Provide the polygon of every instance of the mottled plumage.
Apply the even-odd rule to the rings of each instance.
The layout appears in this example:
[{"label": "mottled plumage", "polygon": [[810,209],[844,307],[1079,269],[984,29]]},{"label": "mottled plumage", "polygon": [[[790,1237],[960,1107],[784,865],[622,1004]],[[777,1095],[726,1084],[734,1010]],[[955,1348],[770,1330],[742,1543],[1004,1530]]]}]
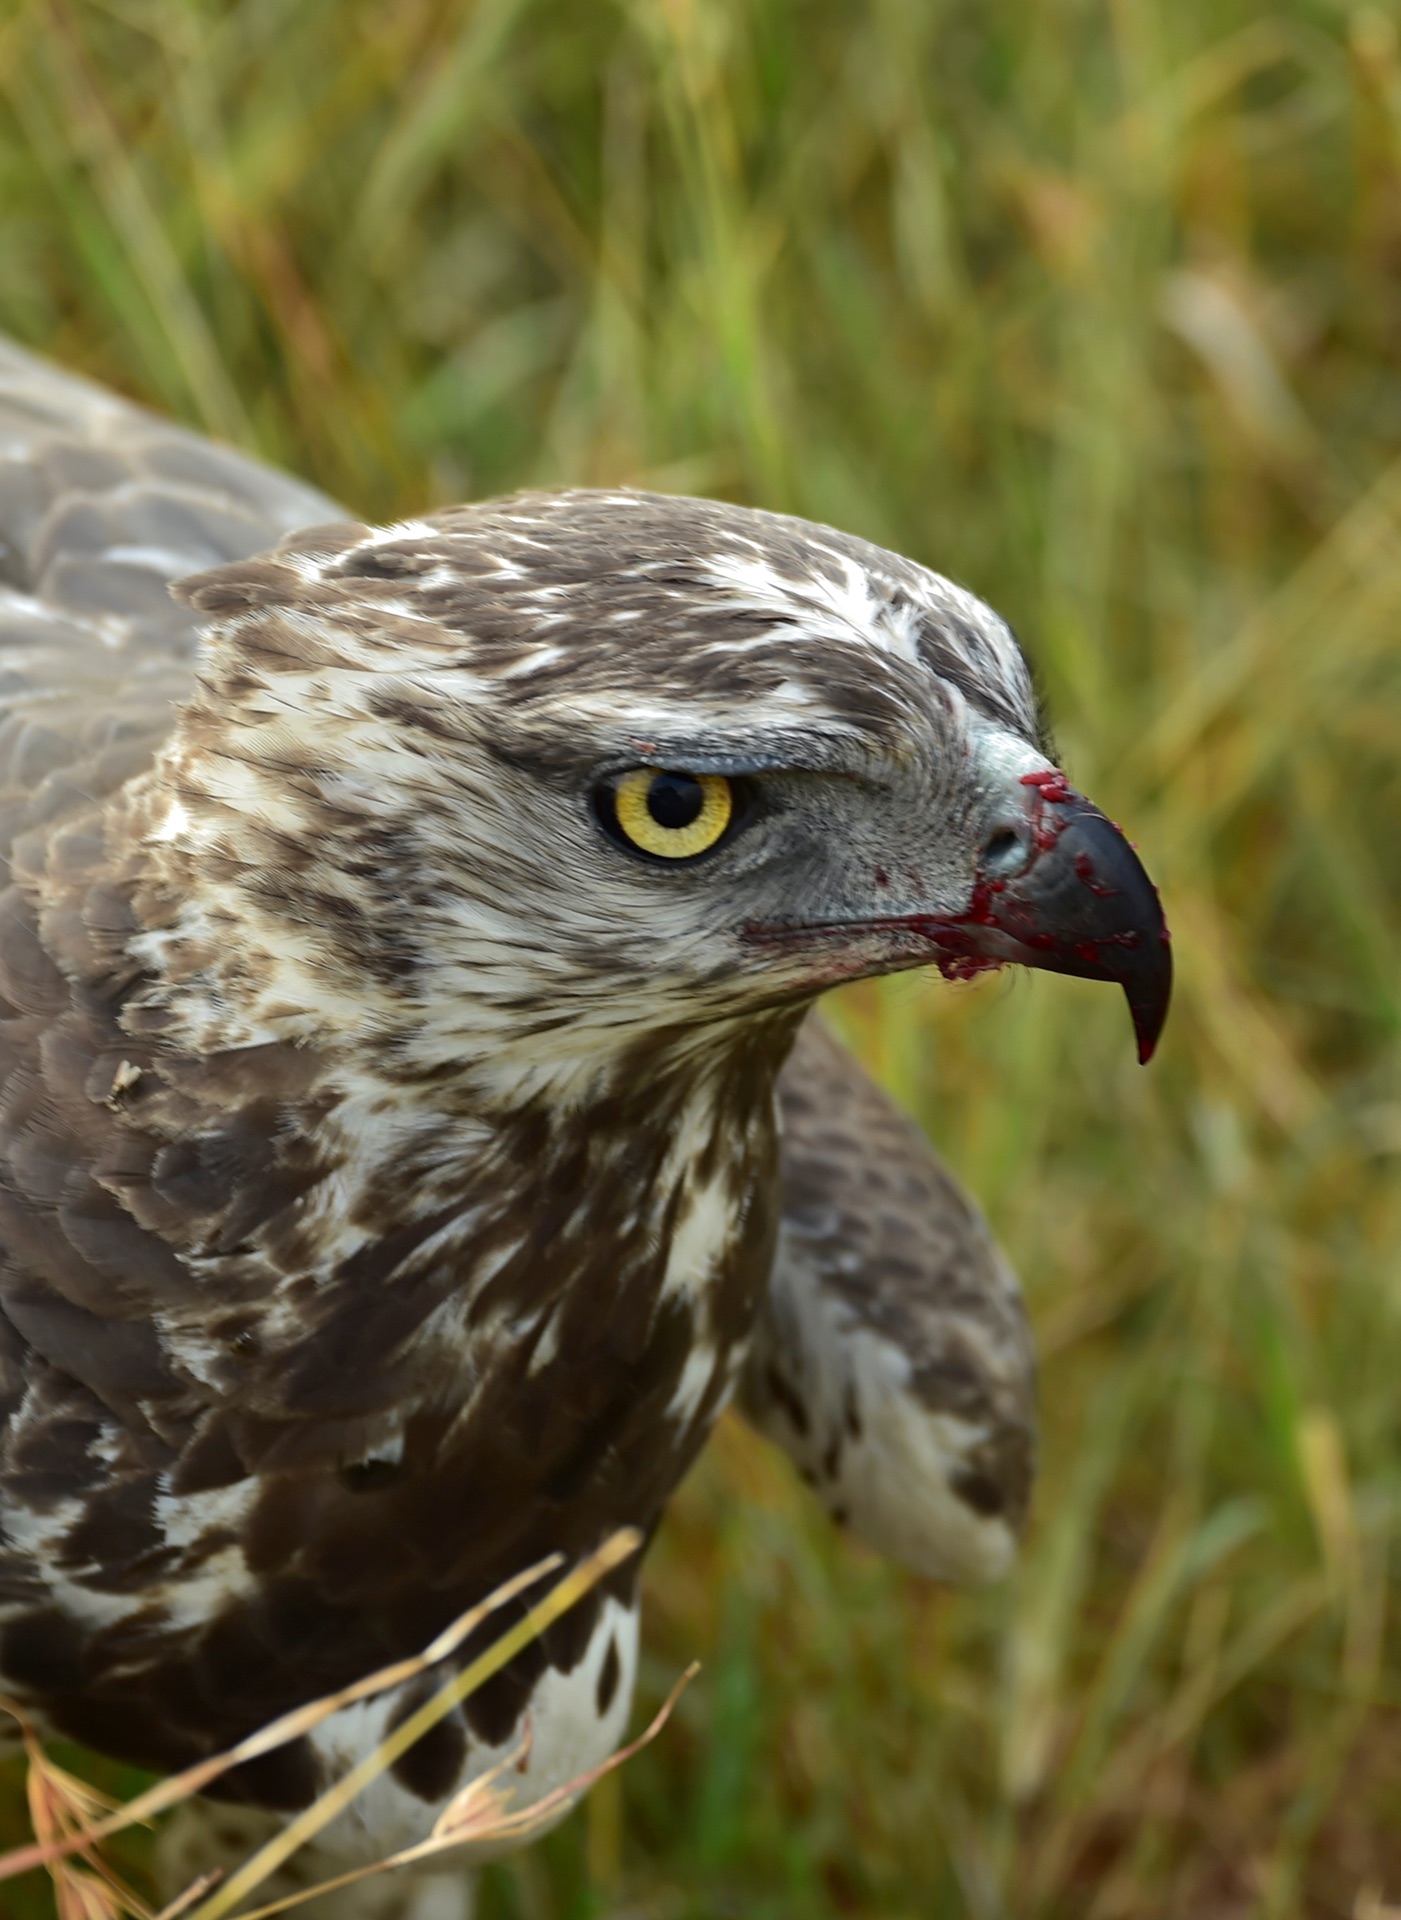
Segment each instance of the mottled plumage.
[{"label": "mottled plumage", "polygon": [[938,1580],[984,1579],[1005,1572],[1028,1504],[1034,1455],[1030,1384],[1033,1362],[1016,1282],[978,1214],[911,1125],[875,1086],[854,1073],[849,1056],[815,1019],[806,1025],[780,1083],[783,1141],[779,1248],[740,1382],[739,1403],[752,1420],[792,1455],[835,1519],[854,1528],[874,1548]]},{"label": "mottled plumage", "polygon": [[[1047,760],[1024,661],[1007,627],[974,597],[909,562],[832,531],[721,504],[617,492],[524,495],[372,531],[317,496],[5,347],[0,358],[0,830],[12,869],[0,916],[0,1682],[59,1730],[158,1769],[219,1749],[275,1713],[417,1649],[473,1599],[550,1550],[577,1559],[623,1522],[649,1531],[731,1393],[797,1460],[834,1512],[878,1547],[937,1577],[986,1577],[1007,1564],[1032,1467],[1029,1349],[1014,1285],[980,1221],[917,1137],[828,1036],[803,1024],[814,995],[835,981],[935,960],[953,975],[1010,958],[1123,980],[1148,1046],[1166,1003],[1166,959],[1142,869]],[[610,1751],[625,1726],[636,1656],[635,1567],[625,1569],[421,1744],[341,1822],[340,1846],[371,1853],[415,1839],[456,1788],[533,1724],[528,1798]],[[609,783],[647,766],[727,779],[737,822],[705,857],[667,864],[620,845]],[[302,1805],[417,1698],[342,1716],[236,1777],[236,1792],[274,1809]]]}]

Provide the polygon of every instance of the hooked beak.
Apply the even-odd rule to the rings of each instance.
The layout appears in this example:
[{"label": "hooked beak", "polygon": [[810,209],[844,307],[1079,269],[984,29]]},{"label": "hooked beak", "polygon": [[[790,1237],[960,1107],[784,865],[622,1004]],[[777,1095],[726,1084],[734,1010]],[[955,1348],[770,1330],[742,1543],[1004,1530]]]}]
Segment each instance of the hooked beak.
[{"label": "hooked beak", "polygon": [[1004,878],[980,871],[968,912],[952,918],[914,917],[909,924],[938,949],[943,970],[956,976],[1002,960],[1079,977],[1120,983],[1128,1001],[1142,1064],[1151,1058],[1167,1017],[1172,979],[1170,938],[1156,890],[1135,851],[1120,830],[1055,770],[1024,775],[1022,784],[1032,790],[1029,859],[1021,872]]}]

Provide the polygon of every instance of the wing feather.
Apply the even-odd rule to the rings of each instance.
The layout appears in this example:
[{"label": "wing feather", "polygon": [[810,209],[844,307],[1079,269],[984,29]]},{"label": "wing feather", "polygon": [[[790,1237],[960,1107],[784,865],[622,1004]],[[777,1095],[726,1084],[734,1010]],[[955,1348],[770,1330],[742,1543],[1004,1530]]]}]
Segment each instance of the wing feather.
[{"label": "wing feather", "polygon": [[963,1582],[996,1577],[1009,1564],[1026,1511],[1034,1465],[1034,1360],[1016,1281],[978,1212],[917,1130],[815,1016],[809,1018],[782,1077],[782,1228],[773,1275],[741,1386],[741,1405],[753,1423],[790,1453],[832,1514],[875,1549],[931,1577]]},{"label": "wing feather", "polygon": [[196,622],[191,610],[169,597],[169,582],[183,574],[256,553],[292,529],[343,516],[333,501],[242,454],[185,431],[0,339],[0,852],[30,826],[46,825],[113,790],[148,761],[192,681]]}]

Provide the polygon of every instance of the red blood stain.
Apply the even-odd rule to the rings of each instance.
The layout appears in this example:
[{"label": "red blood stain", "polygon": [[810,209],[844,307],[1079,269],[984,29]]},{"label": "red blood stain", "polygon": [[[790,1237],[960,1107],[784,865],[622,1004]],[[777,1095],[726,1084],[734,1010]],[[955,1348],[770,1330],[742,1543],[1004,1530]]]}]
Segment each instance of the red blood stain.
[{"label": "red blood stain", "polygon": [[1003,960],[980,951],[976,934],[963,928],[999,925],[991,903],[995,893],[1002,892],[1005,882],[980,880],[976,883],[972,904],[957,924],[931,917],[913,916],[904,924],[935,947],[935,962],[944,978],[953,981],[969,980],[983,973],[996,971],[1004,964]]},{"label": "red blood stain", "polygon": [[984,926],[995,926],[999,923],[993,904],[997,896],[1006,890],[1006,879],[989,879],[981,876],[976,880],[969,908],[961,918],[968,923]]},{"label": "red blood stain", "polygon": [[1036,789],[1032,823],[1033,840],[1039,851],[1046,851],[1053,847],[1066,823],[1047,816],[1045,810],[1047,806],[1069,804],[1078,798],[1063,773],[1056,768],[1021,775],[1020,784]]},{"label": "red blood stain", "polygon": [[966,981],[988,972],[998,971],[1003,963],[999,960],[984,955],[972,954],[962,955],[940,954],[936,963],[942,976],[949,981]]},{"label": "red blood stain", "polygon": [[1020,777],[1020,784],[1039,788],[1043,800],[1049,803],[1068,803],[1076,797],[1065,775],[1059,769],[1049,769],[1025,774]]},{"label": "red blood stain", "polygon": [[875,882],[877,886],[883,888],[888,887],[889,883],[889,877],[884,868],[878,865],[874,871]]},{"label": "red blood stain", "polygon": [[1089,940],[1076,943],[1072,950],[1082,962],[1092,965],[1105,965],[1104,949],[1114,947],[1132,950],[1139,945],[1139,935],[1135,929],[1106,935],[1094,940]]},{"label": "red blood stain", "polygon": [[1087,852],[1081,851],[1075,856],[1074,869],[1080,880],[1096,895],[1103,898],[1116,896],[1120,890],[1103,884],[1097,879],[1092,859]]}]

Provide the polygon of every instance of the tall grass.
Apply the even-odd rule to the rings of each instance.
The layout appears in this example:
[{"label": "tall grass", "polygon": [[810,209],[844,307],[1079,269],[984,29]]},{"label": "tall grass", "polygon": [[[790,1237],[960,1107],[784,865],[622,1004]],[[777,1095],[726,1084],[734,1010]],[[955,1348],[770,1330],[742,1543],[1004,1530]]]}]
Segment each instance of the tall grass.
[{"label": "tall grass", "polygon": [[694,1651],[709,1662],[665,1738],[550,1843],[490,1873],[484,1919],[1119,1920],[1119,1916],[1372,1916],[1401,1895],[1401,1649],[1389,1594],[1401,1508],[1401,1081],[1401,646],[1401,13],[1392,5],[1228,0],[426,0],[11,0],[0,31],[0,325],[136,395],[289,464],[370,516],[528,483],[625,481],[720,494],[843,524],[963,578],[1012,617],[1040,668],[1066,766],[1131,828],[1162,885],[1176,936],[1181,994],[1160,1061],[1140,1072],[1114,995],[1045,977],[955,988],[907,978],[850,992],[838,1016],[983,1200],[1025,1279],[1043,1353],[1044,1473],[1023,1567],[1000,1591],[959,1598],[907,1579],[828,1533],[781,1461],[729,1426],[678,1500],[651,1562],[649,1695]]}]

